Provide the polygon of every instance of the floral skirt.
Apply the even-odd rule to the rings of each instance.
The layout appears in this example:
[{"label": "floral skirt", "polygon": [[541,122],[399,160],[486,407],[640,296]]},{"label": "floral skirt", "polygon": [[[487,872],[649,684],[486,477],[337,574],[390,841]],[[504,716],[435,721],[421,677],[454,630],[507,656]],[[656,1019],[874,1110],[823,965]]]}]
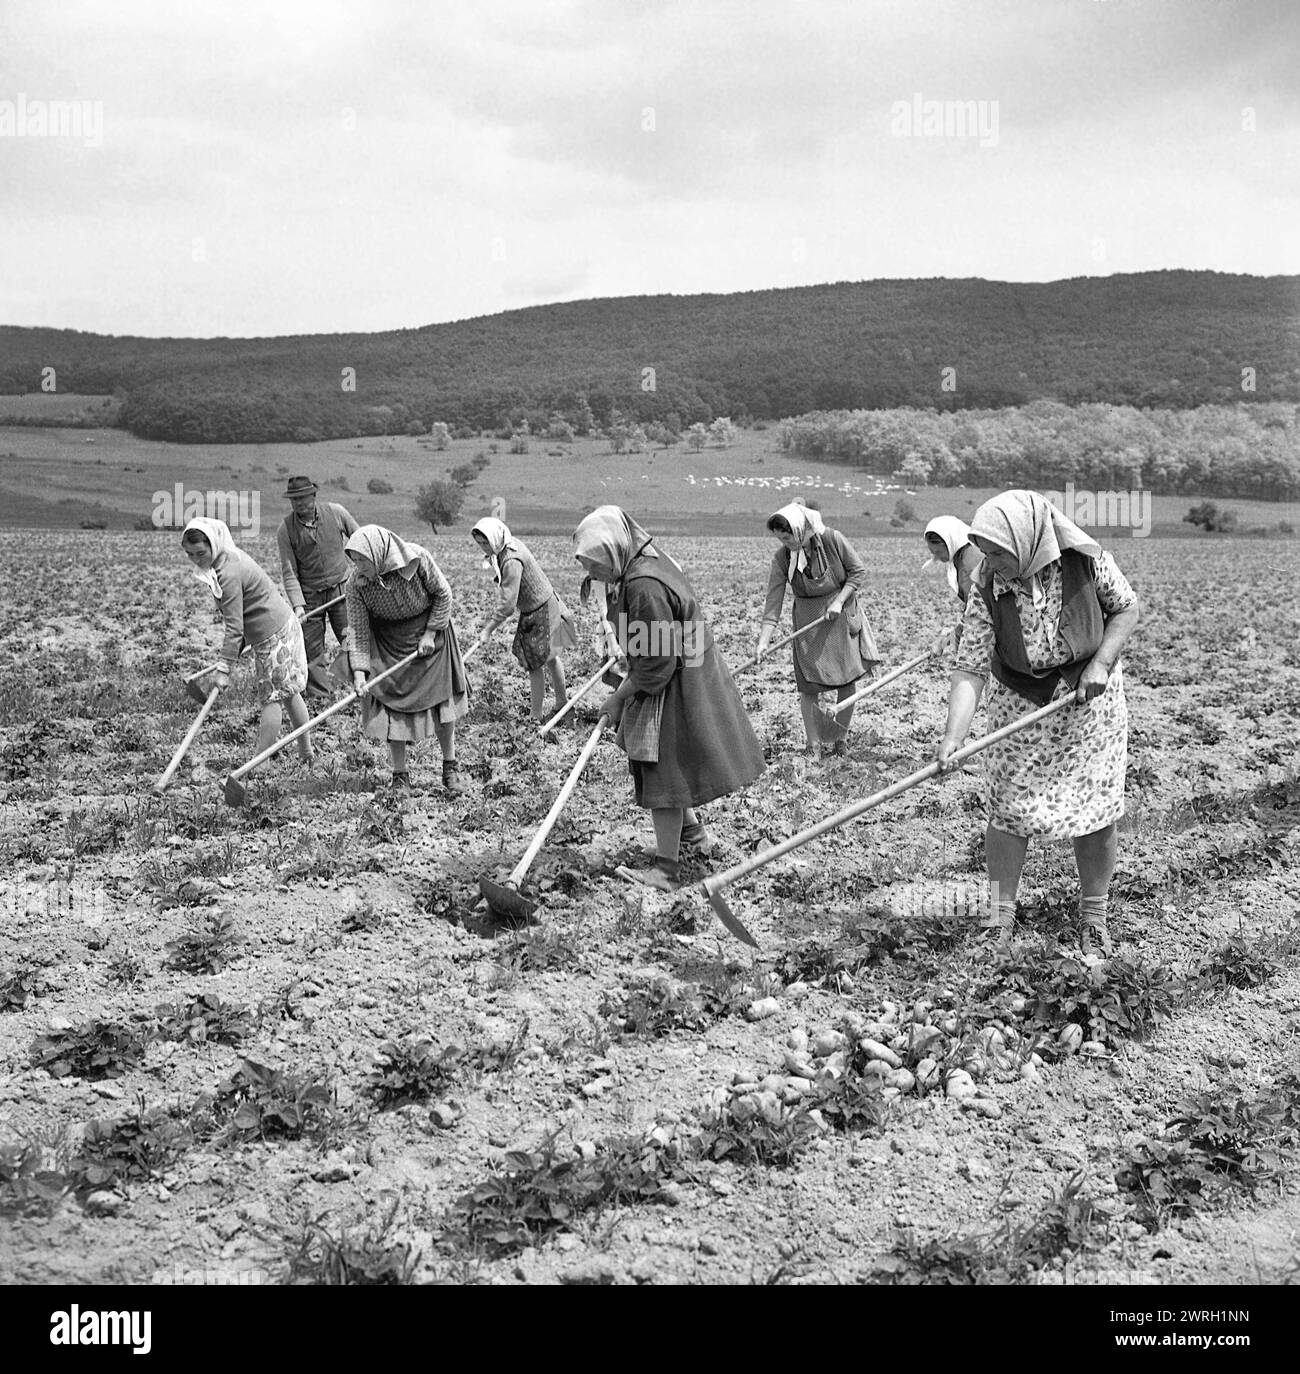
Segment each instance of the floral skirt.
[{"label": "floral skirt", "polygon": [[308,677],[308,667],[302,628],[296,617],[291,617],[285,626],[254,646],[256,683],[259,706],[285,701],[305,690]]},{"label": "floral skirt", "polygon": [[[1082,706],[1068,708],[990,748],[982,755],[988,787],[989,824],[1003,832],[1020,836],[1058,839],[1083,837],[1109,825],[1123,816],[1127,749],[1127,714],[1120,663],[1115,665],[1104,693]],[[1035,710],[1034,704],[991,677],[988,691],[987,726],[990,733]],[[1053,699],[1074,691],[1062,680]]]},{"label": "floral skirt", "polygon": [[558,595],[554,593],[543,605],[519,617],[512,645],[512,653],[527,671],[535,671],[554,659],[560,651],[577,649],[578,642],[571,615]]}]

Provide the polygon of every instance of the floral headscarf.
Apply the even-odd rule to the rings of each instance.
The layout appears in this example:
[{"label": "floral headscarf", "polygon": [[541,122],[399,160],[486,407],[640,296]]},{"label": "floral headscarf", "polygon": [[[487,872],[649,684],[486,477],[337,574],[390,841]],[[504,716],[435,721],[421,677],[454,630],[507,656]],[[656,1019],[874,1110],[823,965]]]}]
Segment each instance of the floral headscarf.
[{"label": "floral headscarf", "polygon": [[1038,576],[1041,571],[1060,558],[1063,551],[1072,549],[1092,558],[1100,557],[1101,547],[1039,493],[1017,488],[989,500],[976,510],[970,526],[971,534],[987,540],[1010,552],[1017,560],[1019,581],[1038,605],[1043,596]]},{"label": "floral headscarf", "polygon": [[490,516],[480,519],[473,527],[471,533],[482,534],[488,544],[491,555],[489,563],[493,570],[493,582],[500,586],[502,564],[505,552],[514,544],[509,528],[500,519]]},{"label": "floral headscarf", "polygon": [[[970,527],[958,518],[950,516],[938,516],[929,521],[924,530],[924,536],[936,535],[943,541],[949,556],[946,572],[948,581],[954,593],[958,591],[959,581],[956,563],[958,552],[970,543]],[[932,556],[923,564],[923,568],[929,568],[937,561]]]},{"label": "floral headscarf", "polygon": [[344,547],[346,553],[358,554],[368,559],[374,564],[381,583],[385,575],[397,573],[408,580],[414,577],[420,558],[426,551],[421,545],[407,542],[391,531],[374,524],[369,524],[360,527],[347,541]]},{"label": "floral headscarf", "polygon": [[226,522],[206,517],[196,517],[187,522],[182,533],[182,543],[186,534],[194,531],[203,535],[207,540],[213,552],[213,563],[208,570],[193,569],[193,576],[207,587],[218,600],[224,595],[216,568],[230,555],[238,551]]},{"label": "floral headscarf", "polygon": [[[797,539],[800,546],[797,552],[792,552],[786,580],[791,583],[796,572],[804,572],[811,576],[820,576],[824,574],[826,560],[821,544],[821,537],[825,532],[825,525],[819,512],[807,506],[799,500],[781,508],[768,518],[768,527],[778,517],[784,519]],[[814,560],[822,565],[822,572],[815,572],[811,566]]]}]

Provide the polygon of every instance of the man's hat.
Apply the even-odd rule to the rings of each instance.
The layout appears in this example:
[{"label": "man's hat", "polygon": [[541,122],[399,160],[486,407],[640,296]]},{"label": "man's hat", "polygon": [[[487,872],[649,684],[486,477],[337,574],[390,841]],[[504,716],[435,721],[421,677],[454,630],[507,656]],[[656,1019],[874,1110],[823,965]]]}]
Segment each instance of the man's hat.
[{"label": "man's hat", "polygon": [[297,496],[315,493],[318,489],[313,480],[306,476],[298,476],[290,477],[285,494],[289,498]]}]

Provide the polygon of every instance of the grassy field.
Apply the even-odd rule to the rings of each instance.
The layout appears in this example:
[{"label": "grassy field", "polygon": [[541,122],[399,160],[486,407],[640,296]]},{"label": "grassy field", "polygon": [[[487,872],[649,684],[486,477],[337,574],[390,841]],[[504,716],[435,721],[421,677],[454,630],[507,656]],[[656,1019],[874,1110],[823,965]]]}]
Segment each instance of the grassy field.
[{"label": "grassy field", "polygon": [[[460,439],[439,453],[424,439],[375,436],[302,445],[181,445],[142,440],[118,429],[76,430],[12,427],[0,429],[0,525],[12,528],[70,529],[89,521],[124,530],[152,517],[155,493],[176,488],[256,492],[262,522],[277,522],[287,508],[282,495],[288,475],[307,472],[360,519],[387,525],[411,537],[431,536],[412,514],[415,493],[423,484],[482,453],[490,463],[470,489],[460,519],[450,532],[464,532],[499,499],[505,503],[507,522],[519,533],[567,533],[587,509],[606,502],[622,505],[663,533],[744,535],[757,532],[769,513],[799,494],[819,504],[828,521],[853,538],[920,532],[926,520],[944,512],[965,517],[998,488],[906,488],[891,476],[876,476],[843,465],[797,459],[778,451],[775,429],[745,432],[733,447],[691,453],[683,446],[639,454],[613,455],[606,441],[588,439],[557,447],[534,439],[529,454],[509,454],[505,442]],[[1217,503],[1236,512],[1242,531],[1297,520],[1296,504],[1231,500]],[[1152,497],[1152,532],[1204,539],[1182,519],[1196,499],[1185,496]],[[917,518],[901,528],[890,523],[900,499],[912,505]],[[365,488],[373,477],[392,484],[392,495],[371,496]],[[1132,532],[1125,527],[1111,536],[1126,541]]]}]

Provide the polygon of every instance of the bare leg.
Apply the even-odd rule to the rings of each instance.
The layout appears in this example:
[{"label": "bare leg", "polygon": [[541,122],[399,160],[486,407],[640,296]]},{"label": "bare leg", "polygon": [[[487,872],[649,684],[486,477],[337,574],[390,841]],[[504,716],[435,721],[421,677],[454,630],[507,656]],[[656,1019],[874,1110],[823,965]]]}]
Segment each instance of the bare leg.
[{"label": "bare leg", "polygon": [[[295,694],[288,699],[287,705],[290,721],[294,728],[299,728],[307,723],[310,718],[305,702],[300,694]],[[310,761],[313,755],[310,731],[297,739],[296,747],[299,758],[304,761]]]},{"label": "bare leg", "polygon": [[1072,841],[1080,882],[1081,896],[1107,896],[1117,857],[1117,826],[1113,824],[1085,836],[1077,837]]},{"label": "bare leg", "polygon": [[555,695],[555,703],[557,711],[567,703],[567,691],[566,676],[562,660],[558,655],[545,666]]},{"label": "bare leg", "polygon": [[281,705],[277,702],[272,702],[262,707],[257,742],[256,753],[261,753],[275,743],[279,736],[282,722]]},{"label": "bare leg", "polygon": [[986,828],[985,843],[987,868],[990,886],[990,901],[995,905],[999,902],[1015,902],[1028,845],[1028,838],[1004,832],[990,825]]},{"label": "bare leg", "polygon": [[656,837],[657,856],[676,865],[680,854],[680,839],[683,822],[683,808],[656,808],[651,811]]},{"label": "bare leg", "polygon": [[800,708],[806,736],[807,748],[815,753],[821,743],[820,714],[816,694],[801,692],[799,696]]}]

